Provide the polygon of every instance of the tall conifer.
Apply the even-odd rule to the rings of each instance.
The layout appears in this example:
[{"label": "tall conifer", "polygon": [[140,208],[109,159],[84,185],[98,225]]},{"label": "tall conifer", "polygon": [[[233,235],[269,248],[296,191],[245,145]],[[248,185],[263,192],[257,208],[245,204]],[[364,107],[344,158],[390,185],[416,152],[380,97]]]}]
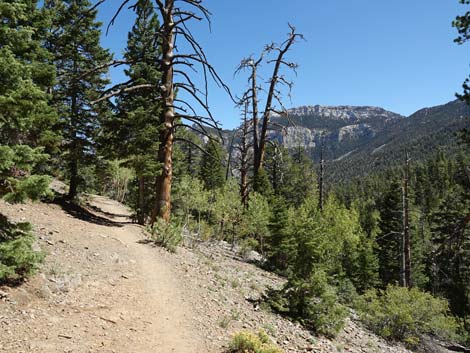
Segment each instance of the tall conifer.
[{"label": "tall conifer", "polygon": [[158,169],[156,158],[158,150],[159,113],[161,109],[159,86],[161,76],[158,65],[161,51],[157,41],[158,37],[159,22],[150,0],[139,0],[136,7],[136,20],[128,36],[127,46],[124,56],[130,67],[124,71],[132,86],[144,86],[138,90],[124,91],[116,98],[116,115],[104,122],[104,132],[103,141],[106,146],[110,146],[112,154],[116,158],[126,160],[127,164],[135,170],[137,178],[137,194],[133,201],[139,223],[143,224],[152,202],[150,198],[153,192],[153,182]]},{"label": "tall conifer", "polygon": [[92,8],[91,2],[87,0],[50,0],[45,3],[46,7],[55,9],[55,17],[49,45],[55,56],[54,61],[57,68],[57,81],[53,90],[55,102],[57,105],[64,134],[64,152],[63,156],[70,181],[69,197],[74,198],[77,194],[81,182],[80,175],[80,169],[90,163],[95,154],[95,143],[96,133],[99,127],[98,116],[103,106],[92,104],[99,96],[108,82],[105,75],[107,71],[106,65],[112,57],[108,50],[102,48],[100,44],[101,23],[96,20],[97,10]]}]

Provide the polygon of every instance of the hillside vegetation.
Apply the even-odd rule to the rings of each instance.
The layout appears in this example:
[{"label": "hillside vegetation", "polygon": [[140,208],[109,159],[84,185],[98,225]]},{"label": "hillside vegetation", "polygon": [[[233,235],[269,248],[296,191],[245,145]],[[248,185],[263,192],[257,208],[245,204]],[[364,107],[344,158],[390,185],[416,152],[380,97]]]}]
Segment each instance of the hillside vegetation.
[{"label": "hillside vegetation", "polygon": [[[292,58],[305,38],[292,23],[286,26],[287,35],[265,45],[258,53],[241,58],[234,74],[247,82],[243,92],[233,92],[216,71],[199,40],[198,22],[210,21],[210,12],[203,0],[146,0],[106,2],[115,9],[106,30],[98,19],[106,0],[0,0],[0,265],[0,322],[7,351],[55,352],[148,352],[158,350],[169,352],[243,351],[250,353],[289,351],[393,351],[441,349],[465,350],[470,343],[470,223],[469,82],[465,82],[460,100],[422,110],[406,118],[378,107],[316,106],[285,109],[298,66]],[[240,112],[240,125],[235,131],[222,131],[210,107],[208,90],[215,85],[224,90]],[[133,15],[120,55],[103,46],[103,36],[122,16]],[[456,18],[458,44],[470,39],[470,13]],[[110,82],[113,68],[122,68],[122,81]]]}]

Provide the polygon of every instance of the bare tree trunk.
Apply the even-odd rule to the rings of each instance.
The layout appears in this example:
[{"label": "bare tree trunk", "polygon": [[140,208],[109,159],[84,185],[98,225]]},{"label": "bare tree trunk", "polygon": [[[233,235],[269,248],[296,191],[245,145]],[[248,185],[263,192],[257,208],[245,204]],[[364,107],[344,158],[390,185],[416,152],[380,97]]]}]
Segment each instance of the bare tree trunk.
[{"label": "bare tree trunk", "polygon": [[244,105],[243,118],[241,130],[241,135],[240,142],[238,147],[240,154],[239,160],[240,164],[240,194],[242,203],[245,209],[248,207],[248,198],[249,194],[248,187],[248,175],[249,169],[248,156],[249,148],[250,148],[248,140],[249,130],[249,122],[247,117],[248,113],[248,100],[245,100]]},{"label": "bare tree trunk", "polygon": [[268,49],[269,51],[276,50],[278,53],[277,57],[274,61],[275,63],[273,72],[270,81],[265,108],[263,114],[261,131],[259,137],[259,141],[254,158],[254,174],[256,177],[263,166],[265,155],[265,151],[267,140],[267,133],[271,115],[273,111],[273,101],[277,98],[278,102],[280,97],[276,97],[276,90],[277,84],[281,81],[289,85],[292,83],[289,83],[279,76],[281,65],[285,65],[293,69],[297,68],[295,64],[286,62],[284,59],[285,54],[287,53],[298,37],[302,37],[302,35],[296,33],[295,27],[290,26],[291,31],[287,40],[279,47],[272,45]]},{"label": "bare tree trunk", "polygon": [[77,109],[77,98],[75,94],[72,94],[71,101],[71,111],[70,109],[71,117],[71,144],[70,157],[71,159],[69,163],[70,181],[69,187],[68,198],[72,200],[77,196],[78,190],[79,179],[78,178],[78,171],[79,145],[77,140],[76,129],[77,121],[76,123]]},{"label": "bare tree trunk", "polygon": [[155,223],[156,219],[160,218],[167,222],[170,220],[171,206],[170,200],[172,181],[172,174],[173,170],[172,159],[173,144],[174,140],[173,127],[175,118],[174,105],[174,70],[173,66],[174,46],[174,23],[173,16],[174,0],[166,0],[165,4],[165,8],[162,14],[163,18],[163,33],[161,37],[162,43],[163,58],[162,63],[162,94],[163,108],[160,117],[160,144],[158,154],[158,161],[162,168],[161,173],[156,179],[155,192],[156,190],[156,198],[151,217],[151,224]]},{"label": "bare tree trunk", "polygon": [[226,169],[226,180],[228,180],[232,173],[231,174],[231,170],[232,156],[234,143],[235,135],[235,133],[232,137],[230,145]]},{"label": "bare tree trunk", "polygon": [[139,185],[138,208],[138,212],[137,219],[138,217],[138,222],[141,226],[145,224],[145,214],[144,210],[145,206],[145,197],[144,199],[145,193],[145,180],[143,175],[140,175],[138,179],[139,179]]},{"label": "bare tree trunk", "polygon": [[409,224],[409,185],[410,163],[410,159],[407,153],[406,160],[404,169],[403,190],[403,226],[402,249],[403,251],[402,256],[401,271],[402,269],[401,280],[401,286],[411,288],[412,284],[411,273],[411,246]]},{"label": "bare tree trunk", "polygon": [[76,158],[72,157],[73,158],[70,162],[70,180],[68,196],[69,199],[73,199],[77,196],[78,182],[78,162]]},{"label": "bare tree trunk", "polygon": [[[257,62],[253,64],[252,69],[252,110],[253,118],[252,116],[253,132],[253,145],[254,165],[259,165],[259,161],[256,160],[259,158],[259,133],[258,128],[259,130],[258,113],[259,115],[258,106],[258,98],[257,75],[257,66],[261,63],[262,57]],[[254,177],[256,181],[258,174],[258,169],[254,167]]]},{"label": "bare tree trunk", "polygon": [[190,175],[192,175],[192,168],[193,160],[192,145],[190,144],[188,144],[187,165],[187,173]]},{"label": "bare tree trunk", "polygon": [[318,207],[320,211],[323,211],[324,199],[324,149],[323,136],[321,137],[320,156],[320,165],[319,182],[319,186],[318,184],[319,190],[319,198]]}]

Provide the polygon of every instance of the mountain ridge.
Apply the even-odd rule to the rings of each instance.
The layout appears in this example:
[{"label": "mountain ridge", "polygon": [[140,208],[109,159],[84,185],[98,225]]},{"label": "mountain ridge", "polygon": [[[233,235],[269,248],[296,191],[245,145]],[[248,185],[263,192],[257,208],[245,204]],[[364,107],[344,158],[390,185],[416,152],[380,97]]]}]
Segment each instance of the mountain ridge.
[{"label": "mountain ridge", "polygon": [[[302,148],[317,163],[320,157],[320,144],[324,145],[324,156],[330,166],[332,173],[328,179],[339,181],[368,174],[372,170],[381,170],[395,166],[407,151],[417,160],[428,158],[439,149],[453,151],[457,150],[455,133],[469,125],[470,107],[457,99],[434,107],[424,107],[407,117],[380,107],[343,105],[337,106],[305,105],[288,109],[288,119],[279,115],[272,116],[273,128],[269,131],[268,138],[291,150]],[[234,129],[225,133],[233,134]]]}]

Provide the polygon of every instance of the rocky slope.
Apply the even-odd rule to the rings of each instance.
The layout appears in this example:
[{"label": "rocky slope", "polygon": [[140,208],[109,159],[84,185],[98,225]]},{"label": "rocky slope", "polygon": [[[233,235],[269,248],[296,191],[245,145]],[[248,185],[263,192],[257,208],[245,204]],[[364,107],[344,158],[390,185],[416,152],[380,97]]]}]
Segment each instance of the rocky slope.
[{"label": "rocky slope", "polygon": [[141,228],[128,222],[125,209],[115,202],[101,197],[92,197],[85,208],[69,208],[55,204],[38,204],[10,205],[0,200],[0,211],[16,221],[31,221],[39,238],[38,247],[47,252],[48,256],[39,273],[24,284],[16,288],[0,287],[0,352],[5,353],[93,353],[118,353],[174,352],[208,353],[225,352],[233,334],[241,330],[255,331],[262,329],[286,352],[366,352],[409,353],[404,347],[389,344],[366,330],[357,322],[351,319],[342,333],[334,341],[315,336],[300,326],[256,304],[256,300],[269,288],[283,285],[283,279],[246,262],[235,253],[228,244],[221,242],[206,243],[187,240],[185,247],[172,254],[145,242],[146,237]]},{"label": "rocky slope", "polygon": [[282,129],[276,129],[271,132],[271,139],[278,141],[285,147],[291,149],[301,146],[306,148],[313,158],[318,158],[318,148],[322,140],[329,153],[329,158],[334,159],[350,151],[359,147],[376,136],[381,134],[386,128],[397,123],[405,117],[378,107],[360,106],[339,106],[335,107],[315,105],[316,106],[306,106],[290,109],[287,118],[277,116],[273,117],[273,123],[286,127]]}]

